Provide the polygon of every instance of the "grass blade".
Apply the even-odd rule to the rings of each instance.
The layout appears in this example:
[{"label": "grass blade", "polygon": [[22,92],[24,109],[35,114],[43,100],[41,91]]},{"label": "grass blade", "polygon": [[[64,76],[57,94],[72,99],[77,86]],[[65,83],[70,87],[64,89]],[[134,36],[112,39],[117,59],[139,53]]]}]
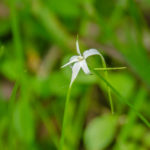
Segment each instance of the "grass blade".
[{"label": "grass blade", "polygon": [[[111,92],[110,88],[106,83],[108,92],[108,97],[110,104],[112,115],[114,112],[114,108],[112,100]],[[102,54],[100,52],[100,55],[99,55],[102,61],[102,65],[105,70],[107,67],[105,60]],[[105,72],[105,77],[108,81],[108,73],[106,69]]]},{"label": "grass blade", "polygon": [[110,89],[111,89],[121,102],[123,102],[129,106],[130,108],[134,110],[134,111],[143,122],[149,127],[150,127],[150,123],[149,122],[141,113],[136,110],[136,109],[130,102],[126,101],[126,100],[112,85],[106,80],[108,79],[105,79],[102,75],[97,72],[98,71],[93,70],[93,73],[100,79],[107,84],[107,87],[108,85]]},{"label": "grass blade", "polygon": [[[117,141],[115,145],[113,150],[116,150],[121,149],[122,144],[124,144],[129,137],[131,132],[132,132],[132,128],[133,129],[135,124],[136,124],[137,119],[137,115],[135,114],[133,110],[130,110],[127,116],[127,120],[128,120],[127,122],[122,129],[119,135],[118,136]],[[145,89],[144,88],[140,88],[135,96],[134,104],[134,108],[135,106],[136,110],[140,110],[141,109],[141,105],[142,105],[144,99],[145,101],[147,94],[147,93]]]},{"label": "grass blade", "polygon": [[126,69],[126,67],[116,67],[114,68],[94,68],[94,70],[105,71],[118,70]]}]

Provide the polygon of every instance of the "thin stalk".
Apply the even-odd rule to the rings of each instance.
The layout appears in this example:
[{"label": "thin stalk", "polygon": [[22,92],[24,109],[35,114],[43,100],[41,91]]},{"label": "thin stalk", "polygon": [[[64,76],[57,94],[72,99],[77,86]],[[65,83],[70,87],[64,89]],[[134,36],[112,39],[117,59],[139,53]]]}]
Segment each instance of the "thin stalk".
[{"label": "thin stalk", "polygon": [[96,71],[94,70],[92,70],[95,75],[100,79],[108,85],[106,86],[109,86],[114,93],[118,98],[119,101],[120,99],[120,101],[125,103],[126,104],[133,110],[134,110],[134,111],[141,120],[150,128],[150,124],[148,120],[138,111],[137,110],[130,102],[126,101],[126,99],[112,86],[107,79],[106,79],[100,74]]},{"label": "thin stalk", "polygon": [[64,145],[65,141],[64,143],[65,139],[65,128],[66,130],[65,126],[66,128],[68,121],[69,105],[69,101],[70,101],[71,90],[72,86],[70,86],[68,90],[66,99],[64,113],[63,120],[62,131],[60,141],[60,146],[59,150],[63,150]]},{"label": "thin stalk", "polygon": [[126,69],[126,67],[116,67],[114,68],[94,68],[94,70],[105,71],[118,70]]},{"label": "thin stalk", "polygon": [[[114,108],[112,100],[111,91],[109,86],[107,85],[108,92],[108,96],[111,109],[112,115],[114,112]],[[105,69],[107,68],[107,66],[104,58],[102,54],[98,55],[101,57],[102,63],[103,68]],[[105,70],[105,77],[108,81],[108,74],[107,70]]]}]

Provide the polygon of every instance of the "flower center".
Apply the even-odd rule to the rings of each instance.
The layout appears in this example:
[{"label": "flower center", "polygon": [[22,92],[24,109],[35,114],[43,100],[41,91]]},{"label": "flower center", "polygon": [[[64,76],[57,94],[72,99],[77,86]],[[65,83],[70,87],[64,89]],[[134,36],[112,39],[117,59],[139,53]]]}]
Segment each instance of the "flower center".
[{"label": "flower center", "polygon": [[78,56],[78,61],[81,61],[85,58],[83,56]]}]

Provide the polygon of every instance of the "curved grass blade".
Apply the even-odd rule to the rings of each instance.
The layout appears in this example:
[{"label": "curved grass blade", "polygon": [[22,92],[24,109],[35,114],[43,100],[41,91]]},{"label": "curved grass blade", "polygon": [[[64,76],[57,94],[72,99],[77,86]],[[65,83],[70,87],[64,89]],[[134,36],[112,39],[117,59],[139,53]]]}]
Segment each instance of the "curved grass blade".
[{"label": "curved grass blade", "polygon": [[136,110],[136,109],[130,102],[126,101],[126,100],[112,85],[106,80],[108,79],[106,79],[100,74],[96,71],[94,70],[92,70],[95,75],[100,79],[107,84],[107,87],[108,85],[110,89],[111,89],[121,102],[123,102],[129,106],[130,108],[134,110],[134,111],[143,122],[149,127],[150,127],[150,123],[149,122],[141,113]]},{"label": "curved grass blade", "polygon": [[94,70],[105,71],[118,70],[126,69],[128,67],[116,67],[114,68],[94,68]]},{"label": "curved grass blade", "polygon": [[[133,112],[135,111],[131,110],[128,112],[127,119],[128,121],[121,130],[117,138],[117,141],[115,145],[114,146],[113,150],[116,150],[121,149],[122,144],[124,144],[129,137],[131,132],[134,127],[134,126],[137,122],[137,115]],[[134,97],[135,98],[134,103],[134,108],[136,108],[136,110],[140,110],[141,108],[142,103],[143,105],[143,100],[145,100],[148,94],[146,90],[142,87],[143,88],[138,89],[138,91]]]},{"label": "curved grass blade", "polygon": [[[108,97],[110,104],[112,115],[114,112],[114,108],[112,100],[111,92],[110,88],[106,83],[108,92]],[[99,57],[100,56],[102,61],[102,65],[105,70],[107,67],[105,60],[102,54],[100,53]],[[105,72],[105,77],[108,81],[108,73],[106,69]]]}]

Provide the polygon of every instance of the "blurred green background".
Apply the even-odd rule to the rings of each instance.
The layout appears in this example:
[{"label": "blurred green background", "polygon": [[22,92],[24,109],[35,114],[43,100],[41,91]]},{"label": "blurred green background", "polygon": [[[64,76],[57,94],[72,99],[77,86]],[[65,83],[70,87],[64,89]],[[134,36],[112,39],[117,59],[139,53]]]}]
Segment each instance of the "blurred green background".
[{"label": "blurred green background", "polygon": [[[67,62],[70,56],[76,54],[76,49],[75,45],[77,34],[79,37],[80,48],[83,53],[83,51],[91,48],[95,48],[101,51],[104,56],[109,67],[127,66],[127,70],[115,71],[109,71],[109,81],[126,100],[133,104],[136,110],[142,113],[150,122],[150,21],[150,0],[144,0],[59,0],[1,0],[0,3],[0,150],[54,150],[58,149],[61,132],[62,121],[66,96],[71,77],[71,68],[60,69],[61,66]],[[97,79],[95,75],[87,76],[81,71],[72,89],[71,96],[69,119],[69,124],[66,128],[66,150],[150,150],[150,129],[140,120],[132,109],[127,106],[124,102],[120,102],[117,97],[113,94],[113,100],[115,108],[115,115],[111,114],[109,103],[107,96],[107,91],[103,82]],[[98,56],[94,56],[87,61],[94,67],[102,67]]]}]

